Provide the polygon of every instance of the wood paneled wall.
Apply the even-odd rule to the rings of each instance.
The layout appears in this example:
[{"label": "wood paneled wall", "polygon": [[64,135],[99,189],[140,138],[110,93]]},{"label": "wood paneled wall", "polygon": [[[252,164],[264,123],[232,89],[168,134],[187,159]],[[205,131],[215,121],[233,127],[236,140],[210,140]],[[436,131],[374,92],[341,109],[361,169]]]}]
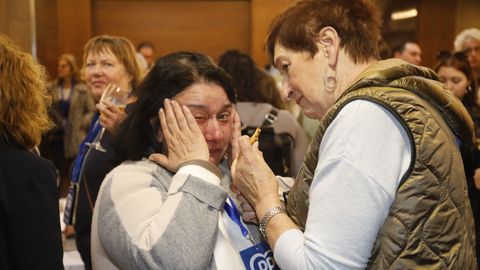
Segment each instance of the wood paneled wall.
[{"label": "wood paneled wall", "polygon": [[142,41],[151,41],[155,46],[157,56],[180,50],[194,50],[216,58],[227,49],[234,48],[248,52],[250,51],[250,1],[113,1],[100,0],[93,2],[92,8],[93,28],[93,35],[107,34],[124,36],[128,38],[136,45]]},{"label": "wood paneled wall", "polygon": [[[441,50],[453,50],[453,42],[455,35],[455,16],[456,2],[451,0],[422,0],[418,2],[417,33],[417,40],[422,50],[422,65],[431,68],[435,65],[437,53]],[[448,15],[445,11],[451,11]]]},{"label": "wood paneled wall", "polygon": [[55,0],[36,0],[37,40],[38,56],[40,63],[46,66],[47,70],[51,78],[56,76],[57,58],[62,53],[59,49],[58,30],[57,1]]},{"label": "wood paneled wall", "polygon": [[92,26],[91,6],[90,1],[80,0],[57,0],[58,36],[58,47],[59,53],[67,52],[78,56],[82,55],[82,47],[92,36]]},{"label": "wood paneled wall", "polygon": [[455,34],[457,34],[466,28],[470,28],[475,27],[480,29],[480,0],[458,0],[456,6],[457,4],[456,11],[456,15]]},{"label": "wood paneled wall", "polygon": [[251,53],[251,0],[118,0],[37,0],[38,25],[41,30],[38,32],[39,52],[40,61],[47,66],[52,78],[56,76],[56,65],[57,57],[63,53],[73,53],[81,63],[83,45],[93,36],[104,34],[123,36],[131,40],[135,47],[142,41],[148,41],[154,44],[157,56],[180,50],[193,50],[209,55],[215,59],[227,49],[238,49],[247,53]]},{"label": "wood paneled wall", "polygon": [[0,34],[6,35],[8,37],[26,52],[32,53],[33,32],[32,23],[34,20],[30,11],[33,7],[34,1],[26,0],[0,0]]},{"label": "wood paneled wall", "polygon": [[[225,50],[235,48],[251,54],[261,68],[266,62],[264,44],[271,20],[295,0],[35,0],[37,11],[37,40],[38,56],[54,78],[56,71],[56,58],[64,52],[72,52],[81,60],[83,44],[94,35],[103,34],[119,35],[129,38],[135,45],[144,40],[151,41],[156,47],[158,56],[177,50],[195,50],[211,56],[215,59]],[[478,0],[420,0],[418,8],[419,12],[417,28],[417,38],[423,50],[424,65],[429,66],[433,65],[438,50],[452,48],[453,39],[460,28],[478,26],[480,25],[471,25],[472,20],[465,17],[480,13]],[[26,2],[30,0],[0,0],[0,31],[7,13],[2,8],[5,4],[20,1]],[[459,7],[470,11],[460,16],[458,12]],[[388,0],[375,0],[382,3]]]},{"label": "wood paneled wall", "polygon": [[265,43],[266,37],[268,33],[270,25],[273,19],[295,1],[293,0],[251,0],[251,23],[252,27],[251,32],[251,55],[256,61],[259,67],[263,67],[267,62],[267,58],[265,48]]}]

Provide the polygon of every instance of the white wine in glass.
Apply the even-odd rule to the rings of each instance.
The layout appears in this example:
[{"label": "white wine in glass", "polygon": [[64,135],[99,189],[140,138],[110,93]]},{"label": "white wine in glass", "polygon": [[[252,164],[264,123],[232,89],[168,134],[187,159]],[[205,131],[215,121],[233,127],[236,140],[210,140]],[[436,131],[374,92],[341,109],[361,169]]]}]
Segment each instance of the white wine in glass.
[{"label": "white wine in glass", "polygon": [[[125,108],[128,102],[130,92],[119,87],[113,84],[108,84],[103,93],[102,94],[99,104],[105,103],[107,101],[112,103],[121,111],[125,111]],[[102,128],[99,134],[92,143],[87,144],[89,147],[94,148],[99,151],[106,152],[106,150],[101,144],[101,140],[105,131],[105,127]],[[101,110],[99,114],[103,115]]]}]

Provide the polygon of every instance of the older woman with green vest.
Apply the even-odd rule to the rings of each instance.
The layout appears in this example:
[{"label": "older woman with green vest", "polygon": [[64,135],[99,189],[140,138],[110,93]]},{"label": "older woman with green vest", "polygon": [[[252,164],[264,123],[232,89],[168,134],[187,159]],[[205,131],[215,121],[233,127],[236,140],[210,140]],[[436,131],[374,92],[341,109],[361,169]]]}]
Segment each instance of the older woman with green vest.
[{"label": "older woman with green vest", "polygon": [[438,76],[431,70],[409,64],[396,58],[378,62],[379,13],[370,2],[359,0],[300,0],[276,18],[267,39],[267,50],[272,63],[283,74],[283,96],[295,100],[308,117],[319,119],[321,123],[305,157],[303,165],[284,203],[277,196],[277,180],[262,158],[255,146],[251,146],[247,136],[240,137],[238,159],[233,169],[234,184],[239,193],[255,211],[263,232],[274,251],[275,259],[281,269],[414,269],[418,268],[453,269],[476,269],[474,224],[471,209],[466,192],[466,183],[458,143],[473,144],[473,127],[472,120],[463,106],[438,80]]}]

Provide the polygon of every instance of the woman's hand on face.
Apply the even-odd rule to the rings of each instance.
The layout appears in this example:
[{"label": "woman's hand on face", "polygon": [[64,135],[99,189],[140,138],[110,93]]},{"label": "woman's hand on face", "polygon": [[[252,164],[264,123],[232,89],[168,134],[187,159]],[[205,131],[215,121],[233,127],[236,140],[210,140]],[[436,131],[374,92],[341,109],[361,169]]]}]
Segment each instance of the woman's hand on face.
[{"label": "woman's hand on face", "polygon": [[153,154],[148,158],[171,171],[176,172],[181,163],[192,160],[200,160],[209,161],[210,156],[207,144],[202,133],[189,109],[185,106],[180,106],[177,102],[166,99],[164,103],[164,107],[160,110],[159,115],[163,138],[168,149],[168,154]]},{"label": "woman's hand on face", "polygon": [[100,123],[103,127],[107,129],[110,133],[114,133],[115,130],[119,123],[125,118],[126,114],[124,110],[120,110],[116,105],[109,101],[102,101],[96,105],[97,109],[101,112],[100,118],[99,116]]},{"label": "woman's hand on face", "polygon": [[265,162],[261,153],[257,147],[251,145],[248,136],[242,136],[239,140],[239,154],[233,165],[232,169],[233,183],[235,187],[241,194],[257,211],[264,206],[279,205],[280,203],[277,193],[278,185],[274,174]]}]

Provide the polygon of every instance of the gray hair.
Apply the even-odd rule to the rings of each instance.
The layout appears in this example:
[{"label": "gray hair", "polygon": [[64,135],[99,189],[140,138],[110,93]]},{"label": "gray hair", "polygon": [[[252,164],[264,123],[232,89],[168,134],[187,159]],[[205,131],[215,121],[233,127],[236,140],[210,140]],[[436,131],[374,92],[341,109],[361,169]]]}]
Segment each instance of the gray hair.
[{"label": "gray hair", "polygon": [[461,51],[465,50],[464,45],[465,40],[468,39],[472,39],[476,40],[480,42],[480,30],[477,28],[470,28],[462,31],[457,35],[455,39],[454,44],[455,51]]}]

